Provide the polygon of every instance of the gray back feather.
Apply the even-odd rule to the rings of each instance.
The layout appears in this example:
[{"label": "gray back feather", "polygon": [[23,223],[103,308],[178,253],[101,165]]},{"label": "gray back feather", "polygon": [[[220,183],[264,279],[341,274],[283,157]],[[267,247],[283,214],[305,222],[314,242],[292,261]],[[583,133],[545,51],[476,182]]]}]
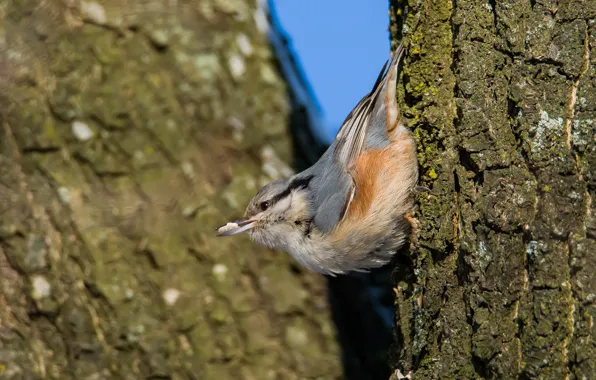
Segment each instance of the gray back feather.
[{"label": "gray back feather", "polygon": [[350,195],[353,184],[352,176],[332,158],[336,143],[333,143],[330,147],[316,164],[301,174],[314,176],[309,186],[311,199],[311,207],[312,213],[311,217],[317,229],[324,233],[330,232],[339,222],[341,219]]},{"label": "gray back feather", "polygon": [[365,150],[370,150],[386,148],[389,144],[389,142],[385,120],[380,118],[375,118],[371,120],[369,130],[366,138],[365,145]]}]

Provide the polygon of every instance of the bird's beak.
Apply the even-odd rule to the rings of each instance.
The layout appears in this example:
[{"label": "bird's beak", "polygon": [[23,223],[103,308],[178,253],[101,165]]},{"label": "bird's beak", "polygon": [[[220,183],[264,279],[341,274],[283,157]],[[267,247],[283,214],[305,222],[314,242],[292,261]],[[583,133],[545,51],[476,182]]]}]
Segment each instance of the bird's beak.
[{"label": "bird's beak", "polygon": [[255,227],[255,220],[238,220],[233,222],[227,223],[226,225],[222,226],[217,229],[218,232],[217,237],[235,235],[249,230]]}]

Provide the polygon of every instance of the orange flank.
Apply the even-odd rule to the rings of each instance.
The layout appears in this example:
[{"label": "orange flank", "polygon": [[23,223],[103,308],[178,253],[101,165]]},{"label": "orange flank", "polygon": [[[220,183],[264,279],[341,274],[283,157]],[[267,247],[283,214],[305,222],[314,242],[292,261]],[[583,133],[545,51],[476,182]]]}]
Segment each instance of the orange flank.
[{"label": "orange flank", "polygon": [[369,209],[374,199],[376,193],[377,181],[379,177],[380,171],[385,169],[394,158],[390,149],[375,149],[377,150],[364,151],[357,160],[354,175],[354,179],[356,190],[354,198],[350,204],[346,215],[348,219],[354,218],[358,219],[364,217]]}]

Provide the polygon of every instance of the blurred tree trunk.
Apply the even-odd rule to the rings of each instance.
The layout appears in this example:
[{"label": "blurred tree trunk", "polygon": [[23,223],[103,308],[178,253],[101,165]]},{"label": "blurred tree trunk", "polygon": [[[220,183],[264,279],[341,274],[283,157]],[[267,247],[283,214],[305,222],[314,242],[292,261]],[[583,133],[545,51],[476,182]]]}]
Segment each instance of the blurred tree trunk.
[{"label": "blurred tree trunk", "polygon": [[196,379],[337,378],[340,372],[338,353],[326,302],[326,289],[323,279],[293,266],[288,256],[257,248],[245,238],[215,239],[214,228],[237,216],[261,183],[289,173],[285,162],[292,156],[287,132],[289,108],[286,89],[275,68],[264,31],[267,26],[265,12],[252,1],[205,0],[189,2],[139,0],[86,2],[58,1],[4,1],[0,5],[0,377],[4,379]]},{"label": "blurred tree trunk", "polygon": [[401,88],[401,100],[418,141],[422,184],[433,190],[419,195],[417,217],[421,223],[418,239],[408,254],[401,257],[395,271],[396,302],[394,368],[406,373],[412,368],[415,379],[474,378],[513,379],[596,379],[596,207],[594,201],[596,181],[596,2],[592,1],[392,1],[394,37],[404,24],[404,37],[411,40]]}]

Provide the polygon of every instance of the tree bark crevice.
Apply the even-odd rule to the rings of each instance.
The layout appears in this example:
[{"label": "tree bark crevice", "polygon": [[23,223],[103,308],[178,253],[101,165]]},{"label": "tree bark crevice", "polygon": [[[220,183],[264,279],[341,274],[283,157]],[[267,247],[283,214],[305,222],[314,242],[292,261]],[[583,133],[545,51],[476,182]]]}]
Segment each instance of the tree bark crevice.
[{"label": "tree bark crevice", "polygon": [[[592,334],[581,319],[591,320],[594,310],[582,297],[579,288],[596,290],[593,276],[575,269],[580,261],[582,270],[595,269],[589,233],[595,142],[586,137],[593,135],[596,99],[592,96],[594,67],[588,50],[594,44],[593,17],[564,1],[553,11],[548,4],[523,2],[479,2],[462,0],[425,4],[407,1],[404,24],[412,26],[404,36],[411,42],[405,70],[405,112],[418,139],[422,184],[432,188],[431,196],[419,197],[418,219],[423,223],[417,245],[410,251],[415,279],[407,284],[418,291],[405,297],[397,275],[396,329],[406,339],[399,347],[394,366],[402,369],[413,368],[415,378],[593,378],[596,363],[586,359],[575,365],[585,350],[594,350],[583,342]],[[441,71],[440,55],[451,64],[448,71]],[[452,34],[435,35],[448,26]],[[456,110],[450,113],[447,104],[455,104]],[[442,114],[433,113],[439,103]]]}]

